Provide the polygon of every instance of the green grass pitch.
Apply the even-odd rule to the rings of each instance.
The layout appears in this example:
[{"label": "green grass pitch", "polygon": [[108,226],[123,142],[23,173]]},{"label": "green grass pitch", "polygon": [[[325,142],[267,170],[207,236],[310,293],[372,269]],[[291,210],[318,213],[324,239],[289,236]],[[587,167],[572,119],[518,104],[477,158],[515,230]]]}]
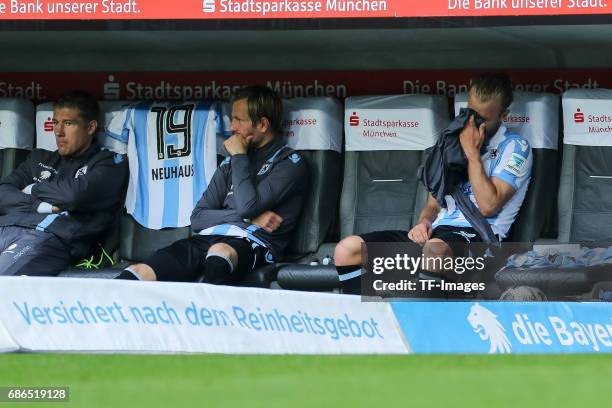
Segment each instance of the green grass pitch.
[{"label": "green grass pitch", "polygon": [[70,403],[0,404],[0,406],[35,407],[108,407],[125,406],[140,408],[188,406],[209,407],[378,407],[393,406],[416,407],[554,407],[607,406],[610,400],[610,388],[612,376],[612,355],[498,356],[234,356],[212,355],[96,355],[74,354],[14,354],[0,356],[0,386],[70,386]]}]

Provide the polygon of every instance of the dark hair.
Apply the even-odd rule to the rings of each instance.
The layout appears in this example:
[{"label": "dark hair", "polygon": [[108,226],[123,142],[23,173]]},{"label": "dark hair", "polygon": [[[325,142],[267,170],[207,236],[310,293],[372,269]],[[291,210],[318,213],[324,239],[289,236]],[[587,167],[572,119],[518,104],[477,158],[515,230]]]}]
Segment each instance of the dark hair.
[{"label": "dark hair", "polygon": [[68,108],[76,108],[79,112],[79,116],[88,123],[93,120],[99,120],[100,110],[97,100],[89,93],[82,91],[72,91],[62,95],[53,105],[53,109]]},{"label": "dark hair", "polygon": [[258,124],[264,117],[268,119],[271,129],[276,136],[282,133],[282,121],[283,117],[282,100],[276,92],[268,87],[262,86],[250,86],[238,89],[233,94],[231,100],[232,103],[243,99],[247,99],[248,113],[253,124]]},{"label": "dark hair", "polygon": [[483,73],[471,79],[468,94],[476,96],[481,102],[486,102],[494,98],[500,98],[502,102],[504,110],[508,109],[513,100],[513,93],[512,82],[509,76],[504,73]]}]

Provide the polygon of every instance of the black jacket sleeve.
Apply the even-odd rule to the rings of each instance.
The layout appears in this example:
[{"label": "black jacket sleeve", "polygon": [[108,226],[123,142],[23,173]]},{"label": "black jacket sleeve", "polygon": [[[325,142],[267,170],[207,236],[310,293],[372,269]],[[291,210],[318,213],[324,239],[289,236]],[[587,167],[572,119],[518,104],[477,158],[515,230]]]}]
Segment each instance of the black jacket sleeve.
[{"label": "black jacket sleeve", "polygon": [[42,201],[34,196],[29,194],[23,193],[21,190],[34,182],[31,170],[31,160],[28,159],[20,165],[10,174],[3,179],[0,183],[0,215],[17,212],[36,212],[38,206]]},{"label": "black jacket sleeve", "polygon": [[250,173],[248,156],[244,154],[232,155],[232,180],[234,188],[234,197],[236,210],[241,218],[253,218],[268,210],[272,210],[287,199],[305,187],[307,183],[307,171],[303,158],[295,163],[291,160],[285,159],[275,164],[267,177],[255,186],[253,182],[253,177]]},{"label": "black jacket sleeve", "polygon": [[191,224],[192,230],[198,232],[215,225],[231,222],[239,222],[243,220],[234,209],[223,209],[223,204],[228,191],[226,179],[227,175],[226,171],[229,166],[222,164],[216,171],[212,179],[202,197],[198,202],[191,215]]},{"label": "black jacket sleeve", "polygon": [[120,203],[128,176],[128,168],[127,161],[115,162],[112,155],[108,155],[94,163],[86,173],[76,178],[69,174],[63,174],[53,180],[40,182],[33,186],[32,195],[43,201],[58,207],[62,210],[78,212],[85,212],[106,210]]}]

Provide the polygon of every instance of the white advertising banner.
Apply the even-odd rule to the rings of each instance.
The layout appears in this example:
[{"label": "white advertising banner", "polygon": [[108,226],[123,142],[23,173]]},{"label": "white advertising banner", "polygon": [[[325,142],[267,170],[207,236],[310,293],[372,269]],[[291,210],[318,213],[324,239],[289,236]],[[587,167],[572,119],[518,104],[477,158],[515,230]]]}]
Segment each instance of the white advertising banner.
[{"label": "white advertising banner", "polygon": [[53,128],[53,102],[46,102],[38,105],[36,108],[36,148],[52,151],[57,150]]},{"label": "white advertising banner", "polygon": [[98,351],[167,353],[173,352],[255,354],[400,354],[409,352],[389,304],[383,303],[362,303],[359,296],[352,296],[216,286],[201,284],[169,283],[90,279],[8,277],[0,279],[0,322],[22,351]]},{"label": "white advertising banner", "polygon": [[[558,150],[559,130],[559,107],[560,99],[558,95],[554,94],[514,91],[514,100],[509,109],[509,113],[507,117],[504,121],[506,128],[526,138],[530,143],[532,148]],[[468,97],[467,93],[460,93],[455,96],[454,105],[455,115],[458,115],[460,109],[467,106]]]},{"label": "white advertising banner", "polygon": [[448,106],[447,99],[442,96],[410,94],[406,95],[351,97],[345,99],[345,122],[346,151],[408,150],[424,150],[433,145],[450,122],[448,114]]},{"label": "white advertising banner", "polygon": [[3,326],[0,320],[0,353],[5,353],[18,351],[19,347],[10,337],[6,330]]},{"label": "white advertising banner", "polygon": [[343,115],[341,102],[333,98],[318,97],[304,98],[283,99],[284,116],[283,121],[283,133],[289,146],[296,150],[331,150],[341,153],[342,149]]},{"label": "white advertising banner", "polygon": [[30,100],[17,98],[0,98],[0,149],[9,148],[23,149],[32,150],[34,141],[34,106]]},{"label": "white advertising banner", "polygon": [[564,132],[564,144],[574,145],[595,146],[612,146],[612,89],[573,89],[565,92],[562,97]]}]

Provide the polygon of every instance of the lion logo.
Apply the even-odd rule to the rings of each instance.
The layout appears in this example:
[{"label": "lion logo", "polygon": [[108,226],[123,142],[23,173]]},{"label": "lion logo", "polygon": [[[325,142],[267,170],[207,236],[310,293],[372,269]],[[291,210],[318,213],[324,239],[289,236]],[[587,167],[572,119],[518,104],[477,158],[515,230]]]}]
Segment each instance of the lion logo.
[{"label": "lion logo", "polygon": [[477,303],[472,306],[467,319],[471,326],[474,332],[478,334],[483,341],[489,340],[490,342],[489,354],[500,353],[504,354],[511,352],[511,344],[505,333],[505,329],[504,328],[497,319],[497,315]]},{"label": "lion logo", "polygon": [[46,180],[50,178],[51,176],[51,172],[47,170],[45,170],[40,173],[40,179],[42,180]]}]

